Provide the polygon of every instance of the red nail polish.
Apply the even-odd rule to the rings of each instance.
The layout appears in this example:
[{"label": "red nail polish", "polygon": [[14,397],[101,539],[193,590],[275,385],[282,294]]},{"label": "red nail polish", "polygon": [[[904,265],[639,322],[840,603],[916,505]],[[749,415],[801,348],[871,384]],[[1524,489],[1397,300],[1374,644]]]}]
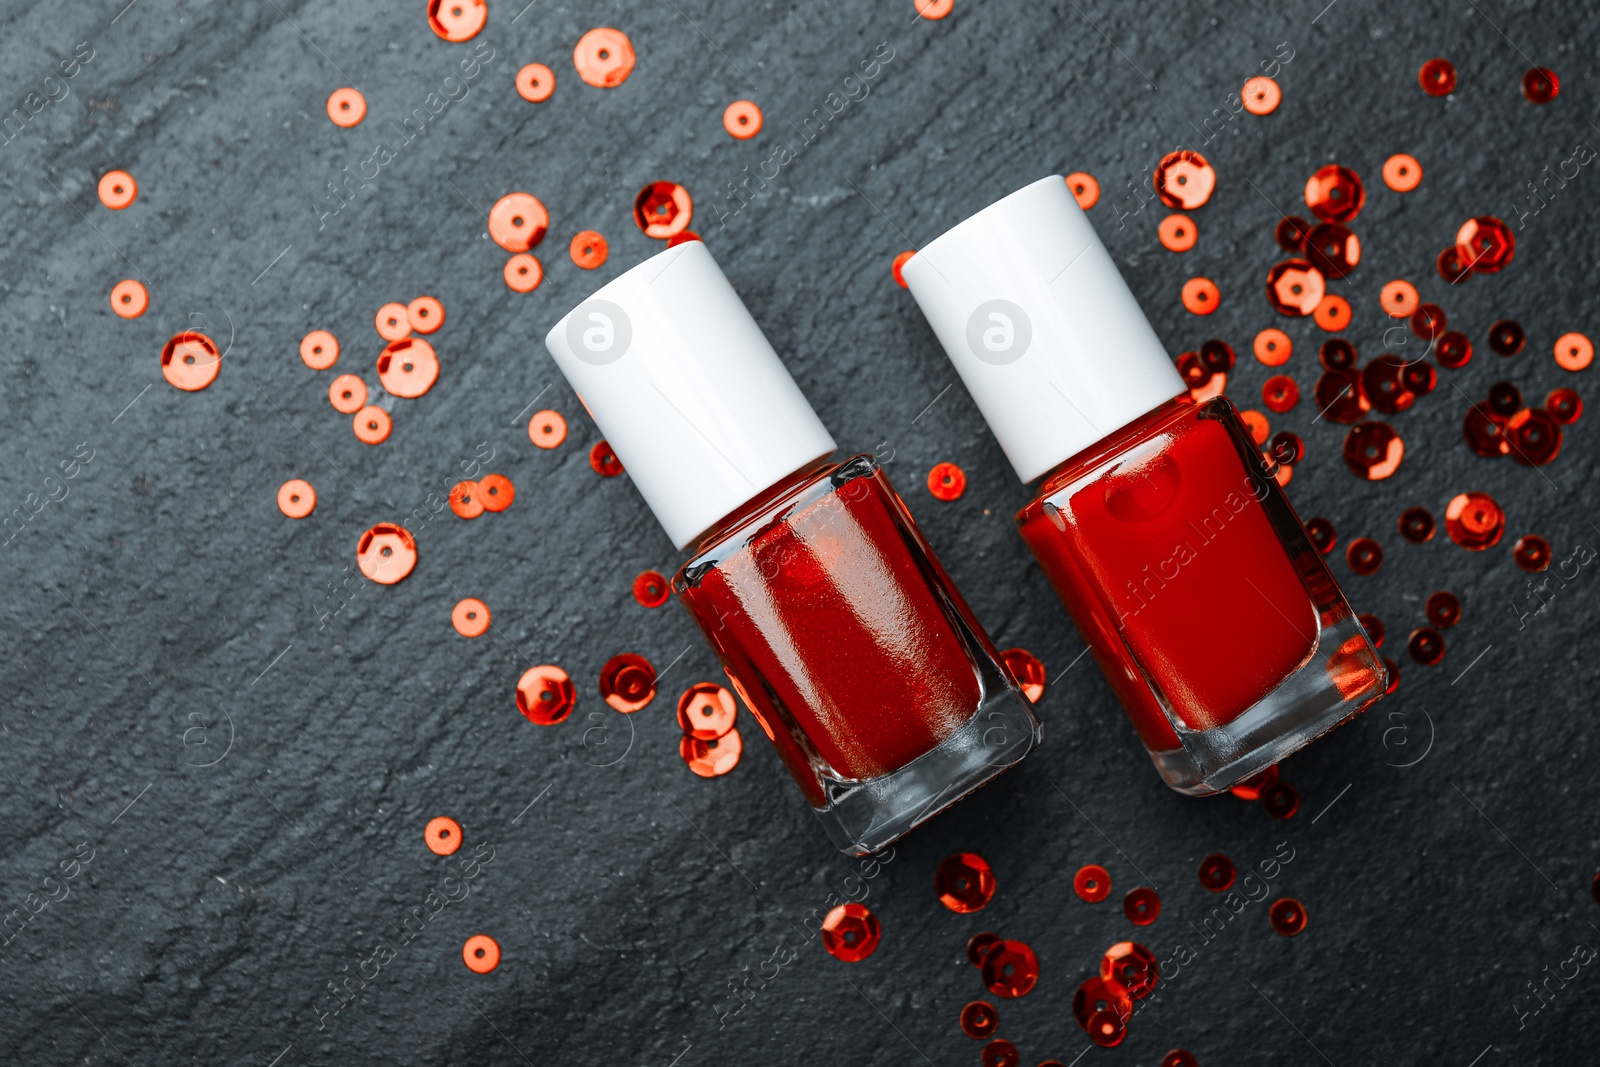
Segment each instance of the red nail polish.
[{"label": "red nail polish", "polygon": [[1022,480],[1043,479],[1032,502],[1016,516],[1022,533],[1067,607],[1168,785],[1182,793],[1207,794],[1223,790],[1275,763],[1383,695],[1385,667],[1277,483],[1273,462],[1263,456],[1225,396],[1196,404],[1085,215],[1056,177],[1026,187],[971,217],[921,250],[902,269],[913,294]]},{"label": "red nail polish", "polygon": [[837,462],[835,444],[702,242],[687,242],[656,255],[599,290],[549,331],[545,344],[676,546],[693,552],[671,585],[721,660],[737,692],[762,727],[839,849],[860,854],[878,850],[1022,758],[1038,742],[1038,722],[999,662],[998,653],[947,576],[876,460],[865,454]]}]

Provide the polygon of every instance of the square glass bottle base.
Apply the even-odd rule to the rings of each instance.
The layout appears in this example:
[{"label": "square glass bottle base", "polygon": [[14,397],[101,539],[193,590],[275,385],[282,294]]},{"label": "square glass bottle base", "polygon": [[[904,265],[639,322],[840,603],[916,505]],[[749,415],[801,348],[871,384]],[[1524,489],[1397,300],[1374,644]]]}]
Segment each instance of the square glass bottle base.
[{"label": "square glass bottle base", "polygon": [[874,779],[850,782],[824,777],[826,807],[813,809],[833,843],[846,854],[863,855],[876,852],[1020,761],[1040,740],[1040,725],[1025,701],[1000,678],[985,678],[985,689],[992,694],[965,725],[933,749],[902,768]]}]

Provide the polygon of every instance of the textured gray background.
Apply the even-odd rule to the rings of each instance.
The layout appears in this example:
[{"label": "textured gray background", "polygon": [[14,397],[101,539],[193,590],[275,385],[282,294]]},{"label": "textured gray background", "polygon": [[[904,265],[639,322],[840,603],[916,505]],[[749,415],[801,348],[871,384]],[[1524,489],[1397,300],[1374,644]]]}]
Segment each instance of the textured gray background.
[{"label": "textured gray background", "polygon": [[[1214,903],[1194,869],[1214,849],[1249,865],[1287,841],[1296,856],[1272,884],[1307,903],[1309,929],[1284,940],[1254,904],[1139,1012],[1125,1045],[1080,1061],[1151,1065],[1179,1045],[1207,1064],[1592,1063],[1600,968],[1589,964],[1536,1016],[1512,1000],[1600,932],[1587,883],[1597,867],[1595,572],[1591,565],[1522,629],[1510,604],[1527,590],[1509,547],[1525,531],[1549,537],[1559,559],[1597,543],[1593,412],[1542,471],[1473,457],[1459,439],[1462,411],[1502,378],[1536,401],[1558,383],[1590,388],[1548,356],[1559,332],[1600,330],[1593,291],[1600,179],[1590,165],[1522,228],[1512,268],[1448,291],[1432,260],[1470,214],[1513,216],[1526,183],[1595,139],[1597,16],[1572,4],[1299,2],[1284,5],[958,4],[942,23],[916,20],[911,2],[775,5],[491,0],[488,61],[468,92],[319,230],[316,204],[473,50],[436,39],[418,2],[7,2],[0,16],[0,112],[16,107],[84,40],[95,57],[0,153],[3,217],[0,506],[30,510],[80,442],[95,458],[4,547],[1,911],[20,910],[82,842],[94,859],[0,949],[0,1058],[9,1063],[976,1064],[955,1017],[983,989],[962,948],[979,929],[1028,940],[1042,959],[1038,990],[999,1011],[1026,1064],[1085,1051],[1069,1000],[1106,945],[1134,934],[1115,901],[1137,883],[1158,885],[1166,910],[1137,937],[1166,959]],[[1243,355],[1228,391],[1252,407],[1269,372],[1247,356],[1256,330],[1283,325],[1298,346],[1288,369],[1310,393],[1319,331],[1272,315],[1260,294],[1279,209],[1301,213],[1305,177],[1333,159],[1367,178],[1363,263],[1346,283],[1364,359],[1382,350],[1379,286],[1408,276],[1470,335],[1480,354],[1395,423],[1408,447],[1400,473],[1375,485],[1351,477],[1310,401],[1273,423],[1303,433],[1309,450],[1289,490],[1298,508],[1389,550],[1377,577],[1341,576],[1356,607],[1382,616],[1404,676],[1399,693],[1285,766],[1305,803],[1283,824],[1237,799],[1186,800],[1162,786],[1089,660],[1078,661],[1041,703],[1047,741],[1024,765],[904,841],[870,881],[831,849],[747,716],[744,762],[725,779],[695,779],[677,758],[676,693],[719,672],[680,608],[641,609],[628,594],[634,574],[678,561],[626,478],[597,479],[584,457],[597,435],[537,342],[587,292],[658,248],[631,223],[632,194],[651,179],[682,181],[696,198],[699,230],[841,443],[895,449],[890,473],[997,643],[1030,647],[1057,678],[1084,648],[1008,521],[1026,498],[888,263],[988,202],[1045,173],[1087,169],[1105,188],[1092,218],[1174,353],[1220,335]],[[420,401],[396,401],[391,441],[365,447],[325,399],[332,373],[373,375],[375,309],[428,292],[445,302],[440,382]],[[508,513],[422,525],[418,568],[397,587],[360,586],[347,608],[318,625],[366,527],[425,508],[482,446],[519,490]],[[1179,258],[1156,244],[1157,207],[1118,225],[1115,204],[1166,150],[1200,145],[1220,173],[1196,249]],[[863,887],[886,932],[876,956],[852,967],[809,945],[733,1017],[733,993],[814,910]],[[750,207],[719,226],[714,204],[883,42],[894,59]],[[422,848],[423,824],[451,814],[494,860],[368,983],[350,976],[457,865]],[[1473,488],[1493,492],[1511,517],[1503,544],[1482,554],[1399,541],[1398,512]],[[480,212],[519,188],[550,207],[542,289],[509,293]],[[200,324],[232,347],[212,388],[184,395],[162,381],[157,353],[177,329]],[[672,667],[653,706],[622,720],[594,692],[600,664],[625,649]],[[933,867],[964,847],[989,857],[1001,888],[986,912],[956,917],[933,899]],[[566,725],[540,730],[515,712],[514,681],[533,662],[564,664],[582,693]],[[570,64],[574,41],[597,24],[631,34],[639,66],[619,90],[583,86]],[[1235,117],[1206,144],[1203,123],[1283,41],[1293,49],[1276,115]],[[1466,602],[1443,665],[1421,669],[1399,651],[1428,594],[1444,587]],[[566,446],[537,451],[518,416],[537,396],[572,422]],[[296,347],[310,328],[333,330],[346,350],[334,372],[309,372]],[[342,131],[323,115],[328,92],[353,82],[368,96],[367,122]],[[1403,149],[1424,162],[1423,186],[1403,198],[1381,187],[1381,161]],[[768,130],[749,143],[723,133],[721,109],[741,96],[762,104]],[[94,184],[112,166],[135,173],[141,198],[121,214],[99,206]],[[1203,272],[1221,285],[1222,309],[1207,321],[1181,311],[1181,282]],[[1071,872],[1091,861],[1111,868],[1115,899],[1090,907],[1071,894]],[[314,516],[292,523],[273,506],[278,484],[298,475],[320,492]],[[466,642],[447,621],[462,594],[492,605],[494,634]],[[535,107],[514,95],[514,71],[536,60],[557,71],[555,97]],[[1558,69],[1563,94],[1543,109],[1521,99],[1519,75],[1535,61]],[[937,503],[921,483],[938,460],[961,463],[971,482],[959,502]],[[1486,351],[1486,326],[1504,314],[1526,324],[1528,350],[1508,361]],[[462,940],[481,931],[500,940],[504,961],[487,977],[461,966]],[[1452,99],[1424,97],[1415,73],[1435,53],[1461,69]],[[108,312],[110,286],[143,276],[153,304],[134,322]],[[612,241],[603,270],[578,271],[564,246],[583,227]],[[1242,654],[1200,616],[1192,639]],[[318,1026],[342,980],[360,996]]]}]

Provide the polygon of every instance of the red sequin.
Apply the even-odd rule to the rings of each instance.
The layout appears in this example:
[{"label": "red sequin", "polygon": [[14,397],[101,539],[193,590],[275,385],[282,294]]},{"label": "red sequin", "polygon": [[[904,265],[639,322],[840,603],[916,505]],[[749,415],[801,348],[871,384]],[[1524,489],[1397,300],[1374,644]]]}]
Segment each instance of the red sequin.
[{"label": "red sequin", "polygon": [[1124,898],[1123,909],[1126,917],[1135,925],[1144,926],[1153,923],[1161,912],[1161,902],[1159,896],[1153,889],[1146,887],[1138,887],[1128,893]]},{"label": "red sequin", "polygon": [[974,1001],[967,1004],[960,1013],[960,1025],[962,1030],[968,1037],[981,1040],[992,1036],[998,1028],[998,1014],[994,1006],[982,1001]]},{"label": "red sequin", "polygon": [[1425,613],[1432,624],[1441,629],[1453,627],[1461,620],[1463,609],[1458,597],[1447,591],[1437,591],[1429,596],[1425,605]]},{"label": "red sequin", "polygon": [[1236,866],[1226,854],[1214,853],[1205,857],[1199,867],[1199,881],[1210,892],[1222,892],[1233,886],[1236,876]]},{"label": "red sequin", "polygon": [[1010,648],[1000,652],[1001,661],[1011,674],[1018,687],[1030,703],[1037,703],[1042,697],[1045,691],[1047,679],[1044,666],[1039,659],[1026,649],[1020,648]]},{"label": "red sequin", "polygon": [[1520,537],[1513,548],[1513,557],[1519,568],[1527,572],[1538,573],[1547,569],[1551,560],[1551,546],[1545,538],[1531,534]]},{"label": "red sequin", "polygon": [[589,456],[590,465],[595,472],[603,477],[615,477],[625,472],[623,466],[606,441],[601,440],[592,447]]},{"label": "red sequin", "polygon": [[1436,665],[1443,658],[1445,651],[1445,643],[1442,635],[1436,630],[1430,627],[1418,627],[1408,636],[1407,650],[1413,660],[1421,665],[1428,666]]},{"label": "red sequin", "polygon": [[1074,889],[1078,896],[1086,902],[1095,903],[1103,901],[1110,895],[1112,885],[1109,872],[1101,865],[1089,864],[1079,869],[1074,876]]},{"label": "red sequin", "polygon": [[993,995],[1006,998],[1016,998],[1028,994],[1037,983],[1039,968],[1036,954],[1026,943],[1014,940],[1004,940],[984,954],[981,970],[984,984]]},{"label": "red sequin", "polygon": [[1525,466],[1541,466],[1552,462],[1560,452],[1563,436],[1561,424],[1544,408],[1525,408],[1512,415],[1505,426],[1508,453],[1515,462]]},{"label": "red sequin", "polygon": [[1398,524],[1399,533],[1407,541],[1414,544],[1422,544],[1432,539],[1436,529],[1435,519],[1429,510],[1423,507],[1418,506],[1406,509],[1401,515]]},{"label": "red sequin", "polygon": [[1262,388],[1262,403],[1275,413],[1287,413],[1299,402],[1299,391],[1297,383],[1291,378],[1285,375],[1275,375],[1266,380]]},{"label": "red sequin", "polygon": [[1368,576],[1374,574],[1380,569],[1383,559],[1383,551],[1379,543],[1370,538],[1358,538],[1350,543],[1346,551],[1346,560],[1352,571],[1359,575]]},{"label": "red sequin", "polygon": [[624,653],[612,657],[602,668],[599,678],[599,691],[606,703],[619,712],[631,713],[642,709],[652,701],[656,693],[656,671],[646,658],[632,653]]},{"label": "red sequin", "polygon": [[1353,170],[1334,164],[1328,164],[1316,171],[1305,186],[1305,200],[1312,213],[1325,222],[1347,223],[1358,215],[1364,204],[1365,195],[1362,180]]},{"label": "red sequin", "polygon": [[1515,237],[1511,228],[1499,218],[1484,216],[1467,220],[1456,235],[1456,246],[1463,268],[1476,273],[1486,274],[1498,272],[1512,261],[1515,249]]},{"label": "red sequin", "polygon": [[1560,82],[1556,73],[1548,68],[1536,67],[1527,71],[1522,77],[1522,90],[1525,97],[1534,104],[1545,104],[1556,98],[1560,90]]},{"label": "red sequin", "polygon": [[647,608],[655,608],[665,604],[669,597],[670,587],[666,578],[658,572],[647,570],[639,574],[634,580],[632,586],[632,594],[638,603]]},{"label": "red sequin", "polygon": [[1279,313],[1286,316],[1308,316],[1314,314],[1325,294],[1325,279],[1320,271],[1305,259],[1289,259],[1274,265],[1267,274],[1266,289],[1268,302]]},{"label": "red sequin", "polygon": [[1142,999],[1154,991],[1158,981],[1158,962],[1154,953],[1146,947],[1130,941],[1123,941],[1112,945],[1101,958],[1099,969],[1101,979],[1121,985],[1133,1000]]},{"label": "red sequin", "polygon": [[941,903],[954,912],[964,914],[979,911],[989,903],[996,889],[996,880],[989,864],[979,854],[963,852],[948,856],[935,871],[935,889]]},{"label": "red sequin", "polygon": [[1388,423],[1369,421],[1352,426],[1345,436],[1342,454],[1347,467],[1358,476],[1373,481],[1385,479],[1394,474],[1400,465],[1404,455],[1404,441]]},{"label": "red sequin", "polygon": [[1456,70],[1451,62],[1442,58],[1435,58],[1424,62],[1419,71],[1419,83],[1424,92],[1431,96],[1439,97],[1447,95],[1453,91],[1457,82]]},{"label": "red sequin", "polygon": [[1274,901],[1269,910],[1269,922],[1276,932],[1284,936],[1295,936],[1306,927],[1307,916],[1303,905],[1297,900],[1285,897]]},{"label": "red sequin", "polygon": [[1290,818],[1299,810],[1300,798],[1297,790],[1291,783],[1279,781],[1264,789],[1261,795],[1261,803],[1264,811],[1273,818],[1283,820]]},{"label": "red sequin", "polygon": [[1446,510],[1446,529],[1451,541],[1468,550],[1481,551],[1498,543],[1504,532],[1505,513],[1490,495],[1479,492],[1460,493],[1450,501]]},{"label": "red sequin", "polygon": [[821,929],[822,941],[825,949],[836,958],[846,962],[858,962],[871,956],[881,942],[882,932],[881,923],[871,911],[860,903],[852,902],[836,906],[825,917]]}]

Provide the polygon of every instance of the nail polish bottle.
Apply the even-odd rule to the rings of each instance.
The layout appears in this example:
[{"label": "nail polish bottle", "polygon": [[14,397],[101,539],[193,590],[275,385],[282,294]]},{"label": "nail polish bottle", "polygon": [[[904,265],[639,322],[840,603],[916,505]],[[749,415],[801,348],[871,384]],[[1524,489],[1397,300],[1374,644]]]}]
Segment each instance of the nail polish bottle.
[{"label": "nail polish bottle", "polygon": [[694,240],[666,250],[618,277],[564,317],[547,335],[545,344],[677,548],[693,553],[672,580],[673,590],[715,651],[733,687],[773,745],[838,848],[856,855],[876,851],[1021,759],[1038,741],[1039,724],[999,661],[997,654],[872,455],[833,459],[837,447],[703,243]]},{"label": "nail polish bottle", "polygon": [[1274,477],[1277,469],[1261,454],[1226,397],[1192,403],[1184,382],[1062,178],[1051,176],[1012,193],[941,235],[902,266],[902,276],[1022,481],[1041,480],[1033,499],[1017,516],[1020,531],[1064,603],[1169,787],[1195,795],[1218,792],[1275,763],[1377,700],[1386,689],[1385,667]]}]

